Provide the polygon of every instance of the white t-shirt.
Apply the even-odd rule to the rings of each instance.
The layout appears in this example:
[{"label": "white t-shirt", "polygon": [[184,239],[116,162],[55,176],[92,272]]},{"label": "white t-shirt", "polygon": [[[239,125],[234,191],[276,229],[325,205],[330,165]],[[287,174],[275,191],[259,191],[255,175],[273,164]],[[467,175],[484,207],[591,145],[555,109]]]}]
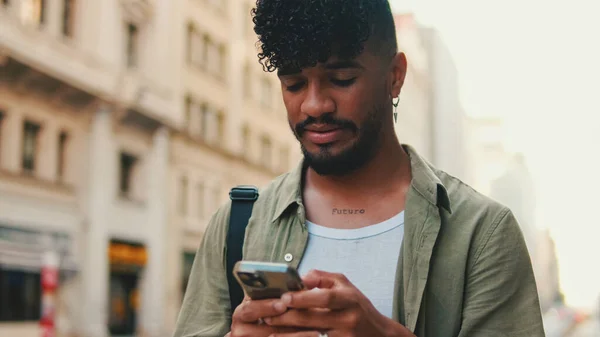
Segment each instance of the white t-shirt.
[{"label": "white t-shirt", "polygon": [[381,223],[357,229],[337,229],[325,227],[307,221],[309,236],[307,247],[299,267],[299,273],[303,275],[313,269],[343,274],[370,300],[380,313],[388,317],[392,315],[395,276],[404,232],[404,211]]}]

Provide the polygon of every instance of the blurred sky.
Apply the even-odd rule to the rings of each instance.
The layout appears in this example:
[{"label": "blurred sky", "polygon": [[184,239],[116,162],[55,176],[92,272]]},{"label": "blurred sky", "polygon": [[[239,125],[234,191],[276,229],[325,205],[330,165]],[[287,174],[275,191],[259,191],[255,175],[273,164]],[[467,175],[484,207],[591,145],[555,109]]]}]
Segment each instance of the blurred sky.
[{"label": "blurred sky", "polygon": [[584,307],[597,306],[600,293],[600,225],[599,219],[600,181],[597,176],[600,162],[597,148],[600,143],[600,18],[600,0],[390,0],[397,11],[413,11],[421,23],[434,26],[439,29],[454,58],[460,74],[459,82],[463,105],[469,115],[498,116],[504,118],[508,126],[506,145],[509,150],[524,152],[536,182],[538,197],[537,217],[538,227],[549,227],[557,245],[562,285],[570,304]]}]

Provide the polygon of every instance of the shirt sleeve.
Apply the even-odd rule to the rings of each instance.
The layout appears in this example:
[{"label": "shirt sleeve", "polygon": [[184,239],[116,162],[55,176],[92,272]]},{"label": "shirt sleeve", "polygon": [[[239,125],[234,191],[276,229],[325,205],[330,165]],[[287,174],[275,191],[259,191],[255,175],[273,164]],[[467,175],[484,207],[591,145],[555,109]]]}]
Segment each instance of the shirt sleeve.
[{"label": "shirt sleeve", "polygon": [[459,337],[485,336],[490,337],[498,336],[525,337],[545,337],[536,283],[530,258],[523,235],[516,219],[510,210],[505,208],[498,216],[476,246],[474,253],[473,262],[467,277],[464,300],[462,325]]},{"label": "shirt sleeve", "polygon": [[231,201],[219,208],[210,220],[194,259],[189,280],[175,329],[174,337],[222,337],[230,331],[231,317],[228,283],[225,268],[225,245],[231,206]]}]

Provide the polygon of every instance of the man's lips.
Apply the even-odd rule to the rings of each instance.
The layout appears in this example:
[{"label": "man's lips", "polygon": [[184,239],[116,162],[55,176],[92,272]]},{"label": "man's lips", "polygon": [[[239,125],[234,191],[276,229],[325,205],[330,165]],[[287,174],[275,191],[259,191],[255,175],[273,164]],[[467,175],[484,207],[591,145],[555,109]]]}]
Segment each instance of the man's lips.
[{"label": "man's lips", "polygon": [[343,129],[336,127],[325,127],[321,128],[305,128],[305,134],[306,138],[311,142],[315,144],[326,144],[331,143],[339,139],[342,133]]},{"label": "man's lips", "polygon": [[322,133],[340,129],[340,127],[335,125],[315,124],[306,127],[305,130],[308,131]]}]

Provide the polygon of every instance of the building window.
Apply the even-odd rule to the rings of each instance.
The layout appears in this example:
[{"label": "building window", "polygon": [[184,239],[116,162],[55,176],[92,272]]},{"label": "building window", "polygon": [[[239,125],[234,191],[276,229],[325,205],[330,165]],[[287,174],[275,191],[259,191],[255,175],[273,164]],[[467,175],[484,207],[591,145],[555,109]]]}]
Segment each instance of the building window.
[{"label": "building window", "polygon": [[210,67],[210,57],[211,59],[210,52],[212,44],[210,37],[208,35],[204,35],[202,39],[202,45],[203,47],[201,51],[201,62],[202,66],[209,67]]},{"label": "building window", "polygon": [[75,10],[76,0],[64,0],[63,9],[62,28],[62,32],[64,36],[69,37],[73,37],[74,29]]},{"label": "building window", "polygon": [[187,48],[186,59],[188,63],[192,63],[194,52],[194,41],[195,29],[192,23],[188,24],[187,34],[186,39],[187,37],[186,46]]},{"label": "building window", "polygon": [[185,126],[189,127],[189,124],[191,120],[192,98],[189,95],[185,97],[185,112],[184,110],[185,116],[185,121],[184,119]]},{"label": "building window", "polygon": [[62,181],[64,179],[65,173],[66,156],[67,148],[68,137],[66,132],[61,132],[59,136],[58,149],[57,168],[57,172],[58,180]]},{"label": "building window", "polygon": [[135,166],[139,160],[134,156],[126,153],[121,153],[120,158],[120,190],[121,196],[126,197],[131,197],[133,181],[133,177]]},{"label": "building window", "polygon": [[127,36],[126,40],[127,40],[126,48],[127,56],[127,66],[131,68],[137,66],[138,56],[138,52],[139,34],[137,26],[128,22],[126,32]]},{"label": "building window", "polygon": [[178,202],[178,206],[179,212],[181,216],[185,216],[187,215],[188,197],[188,181],[187,177],[183,176],[180,181],[180,186],[179,193],[180,193]]},{"label": "building window", "polygon": [[3,128],[4,124],[5,112],[2,110],[0,110],[0,165],[1,163],[2,155],[3,137]]},{"label": "building window", "polygon": [[218,48],[217,43],[211,40],[210,41],[206,46],[208,50],[207,63],[206,62],[207,69],[210,73],[215,74],[219,73],[218,72],[219,67]]},{"label": "building window", "polygon": [[200,118],[201,133],[200,134],[201,138],[208,144],[214,144],[218,139],[218,134],[223,128],[219,126],[219,115],[214,108],[207,104],[203,104],[201,107]]},{"label": "building window", "polygon": [[221,111],[216,114],[216,124],[217,124],[216,128],[217,132],[216,133],[216,140],[219,144],[223,142],[224,141],[225,129],[225,115],[223,111]]},{"label": "building window", "polygon": [[206,46],[205,37],[202,36],[193,24],[190,23],[188,27],[188,34],[187,49],[188,47],[187,58],[189,63],[201,68],[202,68],[206,61]]},{"label": "building window", "polygon": [[226,78],[226,74],[227,54],[226,49],[224,45],[220,45],[218,49],[218,55],[219,63],[217,69],[216,67],[217,74],[220,79],[224,79]]},{"label": "building window", "polygon": [[39,272],[30,272],[4,269],[0,266],[0,304],[0,322],[12,322],[35,321],[40,320],[41,304],[41,280]]},{"label": "building window", "polygon": [[24,125],[23,142],[22,165],[24,172],[29,173],[33,172],[36,167],[36,161],[38,149],[39,134],[41,129],[40,125],[35,123],[29,122],[25,122]]},{"label": "building window", "polygon": [[208,105],[206,104],[202,104],[200,110],[199,126],[200,134],[201,137],[206,140],[208,138],[207,135],[208,131],[209,115],[210,114]]},{"label": "building window", "polygon": [[268,137],[267,138],[266,136],[262,138],[261,143],[261,158],[260,156],[261,164],[265,167],[271,167],[271,154],[272,150],[271,146],[271,142]]},{"label": "building window", "polygon": [[203,183],[198,183],[197,186],[196,190],[197,196],[197,210],[198,214],[197,214],[199,219],[203,219],[205,215],[205,188]]},{"label": "building window", "polygon": [[201,65],[202,61],[202,49],[201,47],[203,42],[201,37],[196,29],[193,24],[190,23],[188,26],[187,47],[187,60],[190,64]]},{"label": "building window", "polygon": [[20,9],[21,19],[24,24],[31,25],[37,27],[41,26],[45,23],[46,19],[46,0],[21,0],[20,5]]}]

